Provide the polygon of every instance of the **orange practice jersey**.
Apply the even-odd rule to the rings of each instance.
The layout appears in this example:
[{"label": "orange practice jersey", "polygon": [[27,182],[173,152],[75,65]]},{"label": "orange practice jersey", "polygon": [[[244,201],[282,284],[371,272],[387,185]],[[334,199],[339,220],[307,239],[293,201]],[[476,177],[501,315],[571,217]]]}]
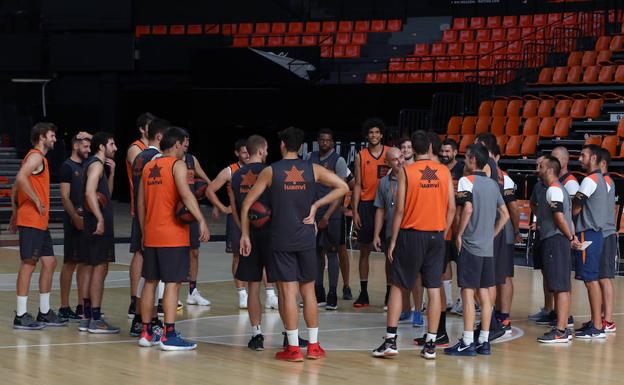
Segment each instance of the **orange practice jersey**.
[{"label": "orange practice jersey", "polygon": [[45,230],[48,228],[50,203],[50,177],[48,163],[42,152],[36,149],[31,149],[26,155],[22,162],[22,166],[27,158],[33,154],[38,153],[43,157],[43,169],[37,173],[29,175],[28,178],[36,195],[45,207],[45,211],[44,215],[40,215],[38,208],[35,204],[22,189],[18,189],[17,225],[19,226],[35,228]]},{"label": "orange practice jersey", "polygon": [[[132,164],[126,159],[126,168],[128,177],[130,192],[131,204],[130,209],[131,207],[131,216],[135,216],[134,209],[135,205],[134,204],[134,190],[133,179]],[[141,140],[136,140],[127,148],[129,148],[135,145],[142,151],[147,147]]]},{"label": "orange practice jersey", "polygon": [[[232,164],[228,167],[231,169],[231,175],[234,175],[235,172],[239,170],[241,166],[239,166],[241,165],[237,162]],[[231,182],[231,177],[229,182],[228,180],[226,187],[228,192],[228,194],[232,193]]]},{"label": "orange practice jersey", "polygon": [[405,202],[404,215],[401,225],[401,229],[410,229],[422,231],[444,231],[446,227],[446,218],[448,205],[449,183],[451,179],[450,172],[446,166],[431,160],[419,160],[410,165],[404,166],[406,177],[407,186]]},{"label": "orange practice jersey", "polygon": [[180,200],[180,196],[176,186],[173,174],[174,163],[179,159],[172,157],[161,157],[148,162],[143,169],[142,180],[145,196],[146,212],[144,230],[144,247],[181,247],[190,246],[189,225],[179,222],[175,215],[175,207]]},{"label": "orange practice jersey", "polygon": [[360,171],[362,188],[360,198],[361,201],[374,201],[379,180],[386,175],[389,169],[385,162],[385,154],[388,147],[384,145],[382,151],[378,157],[374,157],[368,148],[364,149],[359,152],[360,162]]}]

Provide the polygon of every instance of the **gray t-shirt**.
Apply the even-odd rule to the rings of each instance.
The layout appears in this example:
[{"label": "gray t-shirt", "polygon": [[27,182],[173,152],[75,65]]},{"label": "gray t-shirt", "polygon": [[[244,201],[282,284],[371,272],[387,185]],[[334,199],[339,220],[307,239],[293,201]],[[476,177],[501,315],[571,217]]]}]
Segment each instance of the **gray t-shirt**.
[{"label": "gray t-shirt", "polygon": [[563,185],[558,180],[541,193],[545,195],[542,199],[546,204],[539,205],[537,209],[538,223],[538,230],[542,240],[549,238],[558,234],[564,235],[557,225],[554,220],[554,215],[557,211],[563,213],[569,229],[573,230],[571,210],[571,202],[569,194]]},{"label": "gray t-shirt", "polygon": [[[503,173],[503,178],[504,182],[503,189],[503,199],[506,204],[508,204],[517,200],[516,191],[517,187],[514,181],[506,173],[501,170],[498,171]],[[515,244],[515,231],[511,219],[507,221],[504,227],[506,243],[511,245]]]},{"label": "gray t-shirt", "polygon": [[488,177],[482,172],[476,172],[471,175],[461,178],[458,183],[457,202],[458,205],[464,205],[468,202],[472,203],[473,211],[467,226],[462,236],[462,247],[472,254],[477,256],[486,257],[493,257],[494,253],[493,246],[494,232],[498,208],[505,205],[499,186],[496,182]]},{"label": "gray t-shirt", "polygon": [[378,185],[374,202],[374,206],[377,208],[381,208],[385,209],[385,216],[384,220],[385,224],[385,235],[386,239],[391,237],[392,220],[394,213],[396,203],[397,187],[397,179],[392,172],[381,178]]},{"label": "gray t-shirt", "polygon": [[574,200],[582,204],[582,209],[576,220],[576,232],[579,233],[586,230],[601,231],[606,227],[609,217],[614,215],[614,211],[609,207],[608,200],[609,202],[607,187],[604,177],[599,170],[595,170],[587,175],[583,180],[577,193]]},{"label": "gray t-shirt", "polygon": [[[337,174],[340,178],[345,179],[349,176],[350,172],[346,163],[345,159],[341,156],[340,155],[336,162],[335,170],[336,176]],[[333,150],[329,152],[324,156],[320,156],[321,161],[325,160],[334,153],[335,150]],[[312,152],[308,153],[306,159],[310,159]]]},{"label": "gray t-shirt", "polygon": [[615,214],[616,210],[616,198],[615,185],[613,180],[608,174],[604,174],[605,182],[607,186],[608,196],[607,207],[608,205],[608,215],[606,224],[602,231],[603,233],[603,237],[607,237],[616,233],[617,231]]}]

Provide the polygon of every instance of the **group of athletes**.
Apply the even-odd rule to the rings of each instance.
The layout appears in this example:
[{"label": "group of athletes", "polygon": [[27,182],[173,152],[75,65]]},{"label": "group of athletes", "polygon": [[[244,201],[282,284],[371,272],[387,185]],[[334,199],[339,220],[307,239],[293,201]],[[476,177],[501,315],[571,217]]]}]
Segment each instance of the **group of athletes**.
[{"label": "group of athletes", "polygon": [[[236,162],[225,168],[211,182],[196,157],[188,153],[189,132],[147,112],[136,120],[141,137],[127,148],[126,162],[131,192],[131,229],[130,300],[131,333],[142,347],[159,345],[163,350],[195,350],[196,343],[182,338],[175,325],[180,285],[188,281],[187,305],[211,305],[197,289],[199,245],[211,237],[197,200],[206,197],[213,204],[213,215],[227,214],[227,250],[233,253],[232,269],[241,308],[247,308],[253,333],[248,348],[263,351],[261,284],[265,284],[265,307],[279,310],[284,326],[284,350],[275,354],[279,360],[302,361],[305,346],[308,360],[326,356],[318,341],[318,308],[338,309],[338,275],[343,277],[342,299],[352,299],[345,229],[345,196],[350,189],[353,221],[359,247],[360,294],[352,305],[357,309],[369,306],[368,284],[369,258],[372,249],[386,253],[386,290],[387,328],[383,343],[371,353],[377,358],[397,355],[397,329],[400,321],[411,318],[414,326],[423,326],[421,309],[424,288],[427,292],[425,336],[414,340],[426,360],[436,358],[436,348],[449,346],[445,314],[452,308],[451,261],[456,261],[457,286],[462,294],[454,308],[463,308],[464,331],[458,343],[443,350],[448,355],[470,356],[491,354],[490,342],[512,332],[510,317],[513,295],[514,245],[522,240],[519,229],[519,209],[514,181],[498,167],[501,152],[492,134],[480,134],[467,149],[464,161],[457,159],[458,144],[450,138],[443,141],[433,132],[418,131],[399,142],[399,148],[382,145],[385,127],[380,119],[367,119],[362,128],[368,144],[355,157],[353,175],[334,147],[333,131],[323,128],[317,135],[318,150],[299,156],[305,132],[292,126],[278,133],[282,160],[267,166],[268,140],[256,134],[235,143]],[[117,147],[111,133],[79,133],[72,138],[72,153],[61,168],[60,190],[64,208],[64,263],[61,272],[61,306],[57,315],[50,307],[50,292],[56,261],[48,228],[50,201],[49,170],[45,154],[54,147],[56,128],[52,123],[37,123],[30,134],[33,147],[24,158],[13,187],[11,229],[19,231],[21,261],[17,282],[17,307],[13,328],[30,330],[79,322],[79,331],[104,334],[120,332],[102,316],[102,296],[109,263],[115,260],[112,195]],[[568,343],[572,338],[573,319],[569,313],[572,268],[587,287],[593,318],[574,333],[577,338],[602,338],[614,331],[612,282],[616,267],[615,186],[608,174],[609,152],[592,145],[583,147],[579,160],[587,175],[579,185],[567,169],[569,154],[563,146],[537,160],[538,181],[531,197],[531,207],[536,216],[536,265],[543,271],[545,307],[529,318],[553,328],[537,340],[544,343]],[[39,312],[35,320],[27,311],[28,289],[37,262],[41,262]],[[79,301],[74,312],[68,304],[73,271],[76,275]],[[309,340],[298,337],[298,308],[302,306]],[[179,220],[179,201],[196,220],[189,224]],[[258,212],[257,204],[270,214],[270,221],[250,221]],[[229,204],[221,203],[216,192],[226,184]],[[326,293],[323,274],[327,265],[329,287]],[[480,308],[481,320],[475,329],[476,314]],[[414,296],[414,313],[410,303],[410,294]]]}]

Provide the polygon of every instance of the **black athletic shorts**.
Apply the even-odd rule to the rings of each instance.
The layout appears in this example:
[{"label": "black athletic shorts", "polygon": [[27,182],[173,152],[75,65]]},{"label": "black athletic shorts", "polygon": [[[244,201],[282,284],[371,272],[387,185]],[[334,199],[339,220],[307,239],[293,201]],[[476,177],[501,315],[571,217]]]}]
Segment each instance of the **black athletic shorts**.
[{"label": "black athletic shorts", "polygon": [[533,266],[535,270],[541,270],[543,266],[542,261],[542,253],[541,240],[538,232],[536,231],[534,234],[531,249],[533,260]]},{"label": "black athletic shorts", "polygon": [[499,233],[494,239],[494,257],[495,279],[497,285],[506,283],[506,278],[510,275],[507,275],[509,268],[509,260],[511,257],[511,269],[513,275],[513,256],[509,256],[507,251],[507,247],[505,234],[503,228]]},{"label": "black athletic shorts", "polygon": [[317,274],[317,254],[315,249],[300,251],[273,251],[273,261],[274,267],[271,272],[272,277],[275,281],[286,282],[298,282],[305,283],[315,281]]},{"label": "black athletic shorts", "polygon": [[374,224],[376,208],[375,209],[373,201],[359,201],[358,211],[361,222],[361,227],[358,231],[357,241],[360,245],[364,245],[372,243],[374,238]]},{"label": "black athletic shorts", "polygon": [[484,257],[474,255],[462,247],[457,260],[457,281],[458,287],[470,289],[488,288],[494,286],[495,286],[494,257]]},{"label": "black athletic shorts", "polygon": [[179,283],[187,281],[190,269],[190,262],[189,247],[160,247],[156,248],[150,247],[145,247],[143,256],[142,277],[146,280],[159,280],[168,283]]},{"label": "black athletic shorts", "polygon": [[346,218],[344,214],[341,214],[340,221],[340,241],[339,246],[342,246],[347,244],[347,232],[348,234],[347,227],[347,223]]},{"label": "black athletic shorts", "polygon": [[599,279],[609,278],[614,278],[616,271],[618,248],[618,243],[617,234],[613,234],[604,238],[604,244],[602,256],[600,264]]},{"label": "black athletic shorts", "polygon": [[83,237],[87,251],[85,258],[80,261],[92,266],[96,266],[105,263],[115,262],[115,251],[114,236],[97,235],[92,235],[97,226],[97,219],[91,215],[85,215]]},{"label": "black athletic shorts", "polygon": [[239,228],[236,224],[231,214],[228,214],[226,218],[226,253],[231,253],[235,255],[239,255],[240,246],[240,242],[241,232]]},{"label": "black athletic shorts", "polygon": [[401,229],[398,235],[395,249],[393,255],[393,260],[390,265],[388,275],[390,283],[396,286],[411,290],[414,286],[417,277],[419,273],[422,275],[423,286],[427,288],[438,288],[442,286],[442,282],[441,278],[445,267],[444,263],[445,257],[445,244],[443,232],[431,232]]},{"label": "black athletic shorts", "polygon": [[49,230],[43,230],[31,227],[18,226],[19,234],[19,238],[20,256],[21,260],[33,260],[37,261],[40,257],[50,256],[54,256],[53,246],[51,236]]},{"label": "black athletic shorts", "polygon": [[328,222],[328,226],[324,229],[318,231],[316,239],[317,247],[330,252],[337,252],[338,248],[340,244],[341,230],[341,218],[331,218]]},{"label": "black athletic shorts", "polygon": [[543,274],[546,279],[549,292],[569,292],[571,289],[571,273],[570,242],[564,235],[557,234],[542,241]]},{"label": "black athletic shorts", "polygon": [[132,253],[138,252],[142,252],[143,248],[142,241],[142,234],[140,224],[136,215],[132,217],[131,229],[130,246],[129,252]]},{"label": "black athletic shorts", "polygon": [[457,261],[457,257],[458,255],[457,250],[454,239],[450,240],[445,240],[445,266],[451,261]]},{"label": "black athletic shorts", "polygon": [[200,247],[200,243],[199,238],[200,234],[199,227],[199,222],[195,221],[193,221],[193,222],[189,224],[190,244],[190,249],[199,249]]},{"label": "black athletic shorts", "polygon": [[81,262],[84,256],[87,252],[87,250],[82,231],[77,229],[73,224],[70,219],[66,218],[63,222],[64,230],[64,237],[63,241],[64,245],[64,263],[74,263]]},{"label": "black athletic shorts", "polygon": [[259,282],[262,280],[263,272],[266,268],[267,278],[268,282],[274,282],[271,272],[273,267],[273,255],[271,245],[271,240],[270,227],[264,228],[259,230],[253,229],[250,231],[251,251],[250,256],[240,256],[238,266],[235,274],[235,278],[244,282]]}]

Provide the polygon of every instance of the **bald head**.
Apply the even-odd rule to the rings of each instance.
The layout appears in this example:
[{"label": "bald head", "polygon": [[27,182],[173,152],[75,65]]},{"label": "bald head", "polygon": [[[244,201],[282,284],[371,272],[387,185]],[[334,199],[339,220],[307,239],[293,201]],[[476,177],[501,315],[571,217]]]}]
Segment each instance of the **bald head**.
[{"label": "bald head", "polygon": [[395,147],[392,147],[388,149],[386,153],[386,160],[389,161],[393,159],[394,158],[398,157],[401,153],[400,149],[399,149]]},{"label": "bald head", "polygon": [[560,163],[562,172],[567,172],[567,168],[569,160],[569,153],[568,151],[565,147],[561,146],[557,146],[559,147],[554,148],[552,152],[552,156],[556,158],[559,162]]},{"label": "bald head", "polygon": [[386,152],[386,162],[388,166],[392,168],[393,172],[396,175],[402,167],[404,162],[404,158],[401,150],[395,147],[390,147]]}]

